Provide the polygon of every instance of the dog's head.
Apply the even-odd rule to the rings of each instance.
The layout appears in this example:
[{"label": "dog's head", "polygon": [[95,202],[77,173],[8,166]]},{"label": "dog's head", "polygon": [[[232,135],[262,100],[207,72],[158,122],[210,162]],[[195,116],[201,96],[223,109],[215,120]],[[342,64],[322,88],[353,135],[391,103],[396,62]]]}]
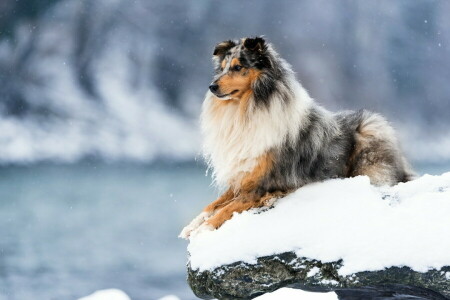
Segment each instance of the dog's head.
[{"label": "dog's head", "polygon": [[272,51],[269,44],[261,37],[245,38],[238,41],[232,41],[230,40],[219,43],[215,48],[213,54],[213,59],[215,66],[215,75],[213,81],[209,87],[210,91],[214,94],[216,99],[223,100],[239,100],[252,94],[261,97],[268,98],[267,94],[271,88],[271,82],[267,79],[273,75],[274,67]]}]

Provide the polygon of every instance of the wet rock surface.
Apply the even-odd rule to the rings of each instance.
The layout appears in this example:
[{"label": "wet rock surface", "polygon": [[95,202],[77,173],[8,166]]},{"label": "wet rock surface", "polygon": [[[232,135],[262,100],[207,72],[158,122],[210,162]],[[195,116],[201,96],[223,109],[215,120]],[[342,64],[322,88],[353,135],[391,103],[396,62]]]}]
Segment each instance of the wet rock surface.
[{"label": "wet rock surface", "polygon": [[339,298],[347,300],[372,299],[450,299],[450,265],[439,270],[431,270],[425,273],[416,272],[407,267],[393,267],[380,271],[372,271],[360,272],[346,276],[339,275],[338,271],[342,265],[342,261],[323,263],[317,260],[299,257],[291,252],[259,258],[255,265],[239,262],[219,267],[213,270],[202,271],[192,270],[188,264],[188,281],[193,291],[201,299],[251,299],[265,293],[270,292],[282,287],[298,288],[303,290],[315,292],[324,292],[335,291]]}]

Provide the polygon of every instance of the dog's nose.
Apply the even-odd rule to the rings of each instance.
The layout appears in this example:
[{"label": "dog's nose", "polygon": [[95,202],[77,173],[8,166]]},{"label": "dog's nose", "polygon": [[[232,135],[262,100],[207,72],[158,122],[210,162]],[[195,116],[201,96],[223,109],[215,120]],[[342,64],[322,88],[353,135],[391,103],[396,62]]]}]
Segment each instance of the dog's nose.
[{"label": "dog's nose", "polygon": [[209,87],[210,91],[214,93],[218,91],[219,87],[218,84],[211,84]]}]

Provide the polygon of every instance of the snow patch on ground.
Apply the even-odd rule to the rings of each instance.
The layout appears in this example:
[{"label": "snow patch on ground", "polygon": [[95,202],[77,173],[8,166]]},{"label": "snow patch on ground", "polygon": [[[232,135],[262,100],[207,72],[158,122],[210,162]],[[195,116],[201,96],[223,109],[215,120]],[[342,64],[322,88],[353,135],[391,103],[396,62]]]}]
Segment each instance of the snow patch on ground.
[{"label": "snow patch on ground", "polygon": [[445,274],[445,278],[448,280],[450,280],[450,272],[446,272]]},{"label": "snow patch on ground", "polygon": [[173,295],[168,295],[166,296],[165,296],[159,299],[160,300],[180,300],[177,296]]},{"label": "snow patch on ground", "polygon": [[343,259],[344,263],[339,275],[346,275],[361,271],[373,271],[392,266],[407,266],[419,272],[424,272],[430,269],[437,269],[450,264],[450,239],[446,238],[450,227],[450,172],[439,176],[425,175],[413,181],[399,184],[393,187],[375,187],[370,185],[369,178],[364,176],[345,179],[336,179],[308,185],[278,201],[274,208],[258,214],[254,211],[249,211],[236,215],[217,230],[201,232],[191,239],[188,247],[191,267],[195,269],[206,270],[239,261],[255,264],[258,257],[293,251],[299,256],[330,262]]},{"label": "snow patch on ground", "polygon": [[[282,288],[271,293],[267,293],[254,299],[263,300],[276,300],[280,299],[287,300],[296,300],[300,299],[317,300],[336,300],[338,299],[335,293],[332,292],[328,293],[316,293],[306,292],[301,290],[288,288]],[[131,300],[123,291],[116,289],[108,289],[106,290],[101,290],[97,291],[90,295],[77,300]],[[174,295],[167,295],[157,300],[179,300],[181,299]]]},{"label": "snow patch on ground", "polygon": [[317,274],[319,273],[320,269],[317,267],[312,268],[307,274],[307,277],[313,277]]},{"label": "snow patch on ground", "polygon": [[[131,300],[131,299],[127,294],[122,291],[118,289],[104,289],[106,290],[101,290],[97,291],[92,294],[82,298],[77,299],[79,300]],[[157,300],[180,300],[177,296],[173,295],[167,295]]]},{"label": "snow patch on ground", "polygon": [[299,300],[303,299],[308,300],[336,300],[338,299],[337,295],[333,292],[325,293],[316,293],[308,292],[297,289],[285,288],[281,288],[271,293],[267,293],[254,299],[263,300],[280,300],[278,299],[287,300]]},{"label": "snow patch on ground", "polygon": [[82,298],[77,299],[79,300],[131,300],[128,295],[123,292],[123,291],[116,289],[104,289],[106,290],[101,290],[97,291],[92,294]]}]

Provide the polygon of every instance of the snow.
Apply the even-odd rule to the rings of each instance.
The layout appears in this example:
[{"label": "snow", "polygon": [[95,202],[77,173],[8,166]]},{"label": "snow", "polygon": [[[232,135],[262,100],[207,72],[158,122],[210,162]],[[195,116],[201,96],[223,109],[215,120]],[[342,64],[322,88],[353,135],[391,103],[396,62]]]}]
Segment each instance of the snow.
[{"label": "snow", "polygon": [[450,265],[450,241],[447,237],[450,226],[450,172],[439,176],[424,175],[416,180],[390,187],[377,187],[370,185],[369,178],[364,176],[344,179],[335,179],[305,186],[277,202],[275,207],[258,214],[255,210],[236,215],[217,230],[201,232],[191,238],[188,248],[191,268],[205,270],[239,261],[255,264],[258,257],[293,251],[299,256],[329,262],[343,259],[343,266],[339,271],[340,275],[348,275],[356,272],[380,270],[392,266],[407,266],[416,271],[425,272],[430,269],[439,269],[446,265]]},{"label": "snow", "polygon": [[303,299],[308,300],[336,300],[338,299],[337,295],[333,292],[325,293],[318,293],[308,292],[297,289],[285,288],[281,288],[271,293],[267,293],[260,296],[254,299],[263,300],[277,300],[281,299],[286,300],[299,300]]},{"label": "snow", "polygon": [[307,277],[313,277],[317,274],[318,274],[320,270],[318,267],[314,267],[307,273]]},{"label": "snow", "polygon": [[[279,299],[288,300],[296,300],[300,299],[317,300],[334,300],[338,299],[335,293],[332,292],[328,293],[316,293],[308,292],[296,289],[286,288],[282,288],[278,290],[271,293],[267,293],[254,299],[263,300]],[[123,291],[116,289],[108,289],[106,290],[101,290],[97,291],[90,295],[77,300],[131,300]],[[181,299],[174,295],[167,295],[157,300],[179,300]]]},{"label": "snow", "polygon": [[[79,300],[131,300],[131,299],[127,294],[122,291],[118,289],[104,289],[106,290],[101,290],[97,291],[90,295],[82,298],[77,299]],[[159,300],[180,300],[177,296],[173,295],[168,295],[158,299]]]},{"label": "snow", "polygon": [[173,295],[168,295],[166,296],[165,296],[159,299],[160,300],[180,300],[177,296]]},{"label": "snow", "polygon": [[126,295],[123,291],[116,289],[104,289],[106,290],[101,290],[97,291],[92,294],[82,298],[77,299],[79,300],[131,300],[128,295]]}]

